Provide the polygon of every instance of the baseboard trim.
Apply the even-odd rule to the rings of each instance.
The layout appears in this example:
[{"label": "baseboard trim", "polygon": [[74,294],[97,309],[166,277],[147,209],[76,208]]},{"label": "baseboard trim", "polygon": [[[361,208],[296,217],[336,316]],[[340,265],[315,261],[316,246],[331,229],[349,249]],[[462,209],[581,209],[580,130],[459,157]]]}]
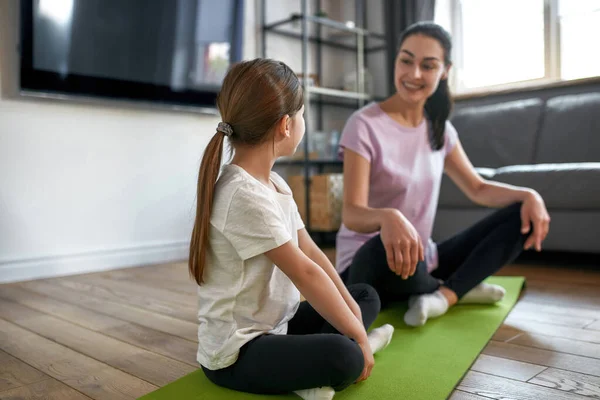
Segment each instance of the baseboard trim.
[{"label": "baseboard trim", "polygon": [[55,255],[43,257],[6,260],[0,260],[0,283],[6,283],[79,274],[131,267],[187,260],[189,249],[189,241],[175,241],[177,242],[157,243],[129,247],[98,250],[73,254]]}]

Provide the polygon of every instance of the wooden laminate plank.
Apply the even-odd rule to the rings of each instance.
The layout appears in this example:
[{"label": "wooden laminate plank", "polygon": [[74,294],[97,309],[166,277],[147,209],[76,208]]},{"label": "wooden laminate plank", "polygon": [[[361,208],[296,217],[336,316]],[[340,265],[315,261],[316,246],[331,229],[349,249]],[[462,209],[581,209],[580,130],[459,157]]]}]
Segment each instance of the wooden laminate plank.
[{"label": "wooden laminate plank", "polygon": [[43,380],[49,379],[49,376],[30,366],[18,359],[0,350],[0,392],[31,384]]},{"label": "wooden laminate plank", "polygon": [[49,284],[59,288],[59,291],[74,292],[115,303],[138,308],[155,313],[195,323],[197,322],[197,307],[179,305],[159,300],[154,298],[148,293],[144,295],[133,295],[124,290],[117,290],[101,287],[86,283],[68,280],[69,279],[55,279],[50,282],[40,281],[31,281],[18,284],[27,289],[38,291],[43,290],[39,287],[47,288]]},{"label": "wooden laminate plank", "polygon": [[522,334],[509,342],[513,344],[519,345],[543,349],[563,353],[578,355],[591,358],[600,359],[600,344],[593,343],[539,334],[527,333]]},{"label": "wooden laminate plank", "polygon": [[489,398],[488,397],[484,397],[469,393],[459,390],[454,390],[454,391],[449,398],[449,400],[489,400]]},{"label": "wooden laminate plank", "polygon": [[196,309],[197,298],[196,294],[186,293],[181,293],[166,289],[159,285],[152,285],[146,284],[138,280],[134,281],[130,280],[117,280],[109,279],[97,276],[81,276],[68,279],[71,281],[81,282],[104,288],[121,292],[125,292],[131,295],[142,296],[147,296],[151,293],[151,297],[173,305],[179,305]]},{"label": "wooden laminate plank", "polygon": [[11,400],[90,400],[90,397],[86,396],[74,389],[52,378],[49,378],[42,381],[30,384],[29,385],[6,391],[0,393],[0,399]]},{"label": "wooden laminate plank", "polygon": [[600,320],[598,320],[585,327],[585,329],[592,330],[600,331]]},{"label": "wooden laminate plank", "polygon": [[73,304],[127,321],[197,342],[197,322],[186,321],[125,304],[124,303],[95,297],[87,293],[75,290],[66,290],[58,284],[46,281],[32,281],[24,283],[18,285],[27,290]]},{"label": "wooden laminate plank", "polygon": [[0,319],[0,349],[30,365],[40,371],[90,397],[95,400],[134,400],[158,388],[157,386],[105,364],[31,332],[5,320]]},{"label": "wooden laminate plank", "polygon": [[569,370],[574,372],[578,372],[596,376],[600,376],[600,360],[581,356],[556,352],[508,343],[492,341],[483,349],[483,354],[520,361],[543,366]]},{"label": "wooden laminate plank", "polygon": [[[0,317],[19,326],[64,346],[142,379],[158,386],[162,386],[196,370],[198,368],[123,342],[57,318],[15,303],[0,299]],[[11,313],[5,312],[7,308],[29,317],[22,319],[11,319]]]},{"label": "wooden laminate plank", "polygon": [[590,309],[586,309],[579,307],[571,307],[564,305],[541,304],[524,301],[519,301],[515,306],[513,310],[516,311],[523,311],[534,312],[546,315],[560,315],[583,318],[585,319],[600,320],[600,310]]},{"label": "wooden laminate plank", "polygon": [[533,310],[529,311],[516,308],[510,313],[510,318],[542,323],[565,326],[572,328],[582,328],[589,325],[595,321],[591,318],[585,318],[574,316],[570,316],[562,314],[549,314]]},{"label": "wooden laminate plank", "polygon": [[547,368],[547,367],[498,357],[481,354],[471,368],[471,370],[488,374],[526,382]]},{"label": "wooden laminate plank", "polygon": [[594,399],[600,399],[600,378],[594,376],[562,370],[550,368],[528,381],[531,383],[564,391],[577,394],[583,396]]},{"label": "wooden laminate plank", "polygon": [[485,374],[473,371],[469,371],[459,385],[457,389],[470,393],[494,399],[503,400],[507,399],[532,400],[588,400],[590,399],[582,396],[528,383]]},{"label": "wooden laminate plank", "polygon": [[594,343],[600,343],[600,332],[592,330],[573,328],[524,320],[516,319],[509,315],[502,327],[524,332],[535,333],[551,336],[560,337]]},{"label": "wooden laminate plank", "polygon": [[13,286],[4,288],[0,292],[0,299],[8,300],[81,326],[90,330],[98,332],[130,344],[189,364],[198,367],[196,359],[197,343],[185,339],[114,318],[58,300]]}]

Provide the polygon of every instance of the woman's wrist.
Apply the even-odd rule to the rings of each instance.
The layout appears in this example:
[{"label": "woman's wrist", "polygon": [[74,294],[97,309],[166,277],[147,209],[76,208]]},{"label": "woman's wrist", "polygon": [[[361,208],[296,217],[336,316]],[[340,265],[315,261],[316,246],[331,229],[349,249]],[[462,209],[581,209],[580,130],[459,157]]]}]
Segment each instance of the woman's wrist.
[{"label": "woman's wrist", "polygon": [[378,209],[377,218],[377,223],[380,231],[385,221],[387,221],[391,219],[389,218],[394,218],[394,216],[401,216],[402,214],[397,209],[389,208],[380,208],[382,209]]},{"label": "woman's wrist", "polygon": [[530,199],[537,198],[535,197],[539,196],[537,192],[535,190],[528,188],[523,188],[520,190],[521,194],[521,202],[524,202]]}]

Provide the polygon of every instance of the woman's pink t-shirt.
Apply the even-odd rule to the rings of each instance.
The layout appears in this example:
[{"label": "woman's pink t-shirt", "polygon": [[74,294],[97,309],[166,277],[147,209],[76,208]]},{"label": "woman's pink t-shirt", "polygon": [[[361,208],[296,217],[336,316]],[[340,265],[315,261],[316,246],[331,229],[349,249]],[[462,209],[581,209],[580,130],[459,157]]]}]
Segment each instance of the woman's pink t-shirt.
[{"label": "woman's pink t-shirt", "polygon": [[[431,237],[438,199],[445,158],[452,150],[458,141],[457,132],[450,122],[446,123],[444,147],[437,152],[431,149],[425,118],[417,127],[408,127],[401,125],[382,110],[378,103],[370,103],[353,114],[345,125],[340,142],[339,157],[342,158],[344,149],[350,149],[368,160],[371,164],[369,184],[368,206],[374,208],[394,208],[399,210],[414,226],[421,237],[429,272],[437,267],[437,248]],[[349,266],[357,250],[368,240],[380,232],[365,234],[352,231],[342,225],[337,235],[336,250],[336,269],[340,274]]]}]

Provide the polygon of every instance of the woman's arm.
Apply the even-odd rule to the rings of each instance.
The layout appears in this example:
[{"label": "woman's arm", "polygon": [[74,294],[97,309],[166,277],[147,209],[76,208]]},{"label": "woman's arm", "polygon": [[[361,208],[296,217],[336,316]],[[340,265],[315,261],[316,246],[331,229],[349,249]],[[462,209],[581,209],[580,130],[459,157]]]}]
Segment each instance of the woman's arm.
[{"label": "woman's arm", "polygon": [[398,210],[391,208],[372,208],[368,206],[370,167],[369,161],[357,153],[346,148],[344,152],[344,186],[342,219],[345,226],[352,231],[363,233],[370,233],[380,231],[383,244],[385,248],[388,265],[392,271],[406,279],[414,274],[418,261],[424,260],[423,247],[419,236],[416,230],[404,215]]},{"label": "woman's arm", "polygon": [[523,234],[529,233],[531,222],[534,227],[534,232],[527,240],[524,247],[528,249],[534,245],[537,250],[541,252],[541,244],[548,232],[550,219],[542,198],[535,190],[487,180],[482,178],[475,170],[463,149],[461,144],[458,140],[456,145],[445,159],[445,172],[469,199],[479,205],[487,207],[504,207],[517,202],[523,202],[521,212],[522,226],[521,230]]},{"label": "woman's arm", "polygon": [[342,219],[345,226],[350,230],[361,233],[370,233],[380,231],[382,222],[392,210],[384,208],[374,208],[368,207],[368,197],[369,187],[370,165],[369,161],[352,150],[344,149],[344,185]]},{"label": "woman's arm", "polygon": [[362,314],[358,305],[347,289],[345,285],[332,264],[328,258],[319,247],[318,247],[305,229],[298,230],[299,246],[306,256],[322,268],[332,281],[338,290],[345,302],[353,313],[362,324]]}]

